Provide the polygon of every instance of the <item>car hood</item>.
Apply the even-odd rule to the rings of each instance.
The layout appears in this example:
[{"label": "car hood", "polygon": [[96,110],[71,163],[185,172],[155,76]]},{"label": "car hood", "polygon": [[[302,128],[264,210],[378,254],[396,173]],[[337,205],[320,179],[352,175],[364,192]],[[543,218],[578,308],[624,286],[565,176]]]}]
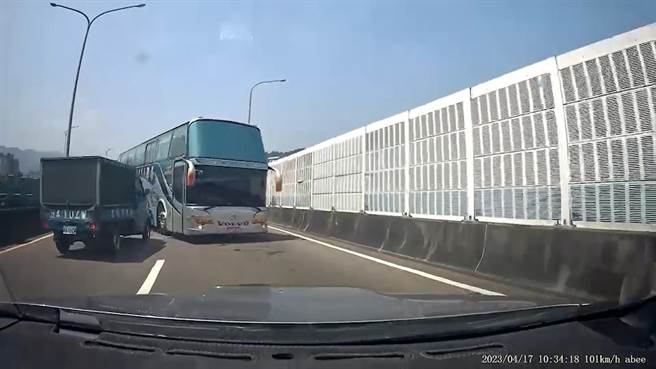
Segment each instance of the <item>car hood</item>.
[{"label": "car hood", "polygon": [[526,309],[550,304],[546,302],[518,300],[502,296],[465,295],[399,294],[385,294],[365,289],[348,287],[292,287],[248,286],[241,285],[216,287],[199,296],[174,296],[163,294],[120,296],[98,296],[78,298],[50,299],[39,302],[44,304],[97,311],[180,318],[251,322],[296,322],[300,323],[325,322],[356,322],[412,319]]}]

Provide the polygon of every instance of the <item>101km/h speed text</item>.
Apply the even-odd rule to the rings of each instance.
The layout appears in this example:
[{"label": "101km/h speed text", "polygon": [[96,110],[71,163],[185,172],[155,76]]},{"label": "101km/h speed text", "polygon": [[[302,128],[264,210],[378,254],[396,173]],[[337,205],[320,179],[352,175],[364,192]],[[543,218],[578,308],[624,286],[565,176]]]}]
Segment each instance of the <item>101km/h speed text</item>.
[{"label": "101km/h speed text", "polygon": [[547,364],[636,364],[646,364],[646,358],[642,356],[637,356],[631,355],[623,357],[616,355],[586,354],[574,354],[570,355],[556,354],[547,355],[519,354],[485,354],[481,356],[481,364]]}]

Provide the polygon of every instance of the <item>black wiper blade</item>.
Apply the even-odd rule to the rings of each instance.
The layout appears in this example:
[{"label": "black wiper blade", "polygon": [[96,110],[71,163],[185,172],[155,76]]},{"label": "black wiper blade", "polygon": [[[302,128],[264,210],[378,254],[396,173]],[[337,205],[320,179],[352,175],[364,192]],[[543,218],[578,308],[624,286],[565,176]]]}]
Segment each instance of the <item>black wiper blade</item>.
[{"label": "black wiper blade", "polygon": [[484,313],[477,313],[421,319],[430,330],[426,330],[421,327],[415,329],[408,327],[389,326],[386,339],[363,340],[362,343],[386,343],[432,341],[446,339],[465,338],[495,334],[511,331],[516,331],[569,322],[595,320],[615,316],[623,316],[639,309],[649,303],[656,302],[656,297],[651,297],[634,303],[619,305],[608,302],[550,305],[516,310],[512,310]]},{"label": "black wiper blade", "polygon": [[103,330],[99,320],[93,315],[76,312],[68,312],[64,310],[60,309],[59,314],[58,327],[61,328],[80,330],[87,332],[101,333]]},{"label": "black wiper blade", "polygon": [[616,306],[611,308],[606,304],[566,304],[487,312],[408,319],[332,322],[287,322],[231,321],[143,315],[32,304],[16,304],[21,312],[20,320],[42,321],[56,324],[60,333],[96,336],[102,331],[122,334],[199,340],[203,341],[241,343],[252,342],[276,344],[312,345],[321,344],[348,345],[431,342],[485,336],[569,322],[591,320],[612,316],[621,316],[641,306],[637,305],[628,310],[626,306]]},{"label": "black wiper blade", "polygon": [[68,311],[64,308],[48,305],[16,303],[2,303],[0,306],[0,316],[13,318],[22,321],[27,321],[42,322],[54,324],[60,329],[79,330],[87,332],[101,332],[103,329],[99,320],[92,314],[82,312]]},{"label": "black wiper blade", "polygon": [[368,340],[359,340],[364,344],[381,344],[419,342],[434,341],[448,339],[465,338],[495,334],[501,332],[526,329],[575,319],[586,314],[589,305],[575,304],[564,304],[560,305],[544,306],[531,308],[491,312],[466,314],[407,320],[406,325],[400,324],[388,324],[385,338],[375,338]]}]

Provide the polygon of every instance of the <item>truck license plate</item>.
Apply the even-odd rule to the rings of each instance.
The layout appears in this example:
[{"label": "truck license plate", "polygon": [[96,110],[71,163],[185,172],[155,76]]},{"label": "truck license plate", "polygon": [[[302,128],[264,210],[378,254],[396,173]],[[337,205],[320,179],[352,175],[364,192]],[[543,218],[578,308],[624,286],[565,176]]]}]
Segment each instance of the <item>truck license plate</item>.
[{"label": "truck license plate", "polygon": [[75,235],[77,230],[77,227],[75,226],[63,226],[63,234],[71,235]]}]

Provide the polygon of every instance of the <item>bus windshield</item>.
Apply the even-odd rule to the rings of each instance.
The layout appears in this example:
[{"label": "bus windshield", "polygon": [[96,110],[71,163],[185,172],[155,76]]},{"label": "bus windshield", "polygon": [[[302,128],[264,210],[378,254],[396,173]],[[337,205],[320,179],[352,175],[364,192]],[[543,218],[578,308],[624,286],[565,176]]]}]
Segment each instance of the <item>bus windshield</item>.
[{"label": "bus windshield", "polygon": [[265,206],[265,194],[266,178],[267,172],[264,170],[259,170],[229,167],[200,165],[196,167],[196,179],[194,185],[187,188],[187,205],[204,206],[236,206],[259,207]]},{"label": "bus windshield", "polygon": [[266,157],[261,138],[259,129],[253,126],[213,120],[201,120],[192,123],[189,127],[189,157],[199,157],[260,162],[266,162]]}]

